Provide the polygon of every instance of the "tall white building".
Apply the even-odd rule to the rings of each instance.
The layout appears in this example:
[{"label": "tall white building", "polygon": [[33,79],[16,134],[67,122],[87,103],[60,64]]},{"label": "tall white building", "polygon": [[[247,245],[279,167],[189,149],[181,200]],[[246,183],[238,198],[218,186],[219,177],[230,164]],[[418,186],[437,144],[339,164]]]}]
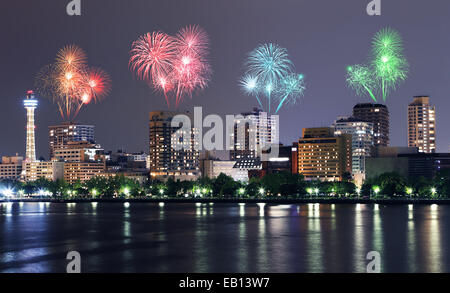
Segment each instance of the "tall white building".
[{"label": "tall white building", "polygon": [[358,176],[358,174],[365,174],[365,158],[370,156],[371,147],[374,146],[374,128],[373,123],[354,118],[341,118],[334,122],[335,135],[349,134],[352,135],[352,172],[354,176]]},{"label": "tall white building", "polygon": [[255,108],[252,112],[243,113],[235,117],[234,128],[231,132],[230,143],[231,149],[230,154],[230,158],[232,161],[247,158],[254,158],[259,157],[263,149],[273,144],[276,145],[279,143],[279,117],[276,115],[269,115],[261,110]]},{"label": "tall white building", "polygon": [[27,92],[26,97],[23,102],[24,106],[27,111],[26,139],[26,156],[25,161],[32,162],[36,161],[36,157],[35,134],[35,110],[38,105],[38,101],[35,97],[34,92],[30,90]]}]

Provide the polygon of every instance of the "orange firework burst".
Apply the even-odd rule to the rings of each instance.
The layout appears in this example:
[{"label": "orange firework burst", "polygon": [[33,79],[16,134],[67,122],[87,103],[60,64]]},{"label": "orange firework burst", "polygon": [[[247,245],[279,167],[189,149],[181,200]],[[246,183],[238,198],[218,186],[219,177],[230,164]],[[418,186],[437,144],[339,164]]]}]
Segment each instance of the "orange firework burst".
[{"label": "orange firework burst", "polygon": [[76,117],[81,108],[92,101],[96,102],[105,97],[109,93],[111,84],[108,74],[102,70],[97,68],[89,68],[87,64],[87,57],[83,50],[76,46],[72,45],[65,47],[58,52],[55,63],[45,66],[39,73],[36,79],[36,85],[39,93],[44,96],[51,97],[58,106],[59,111],[63,119],[71,120]]}]

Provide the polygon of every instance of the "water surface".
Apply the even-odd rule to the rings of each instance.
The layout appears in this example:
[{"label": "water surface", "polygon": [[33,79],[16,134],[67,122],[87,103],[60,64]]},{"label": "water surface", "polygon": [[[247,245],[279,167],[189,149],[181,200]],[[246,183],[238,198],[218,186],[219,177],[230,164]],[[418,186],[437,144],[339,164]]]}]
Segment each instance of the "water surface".
[{"label": "water surface", "polygon": [[236,272],[274,273],[319,272],[366,272],[368,251],[378,251],[381,256],[381,272],[450,272],[450,205],[395,205],[335,204],[273,205],[265,204],[191,204],[169,203],[165,205],[150,203],[1,203],[0,208],[0,272],[65,272],[67,263],[66,256],[69,251],[77,251],[81,253],[82,272],[176,272],[180,273],[205,272],[231,273]]}]

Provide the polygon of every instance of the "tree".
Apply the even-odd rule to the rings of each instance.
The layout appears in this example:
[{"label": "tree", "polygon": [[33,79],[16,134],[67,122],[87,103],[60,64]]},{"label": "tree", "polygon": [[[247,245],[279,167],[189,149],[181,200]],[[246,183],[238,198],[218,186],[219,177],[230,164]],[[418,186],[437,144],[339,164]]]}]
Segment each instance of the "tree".
[{"label": "tree", "polygon": [[104,197],[108,190],[108,179],[101,177],[95,176],[97,177],[94,177],[89,180],[84,184],[89,194],[94,197]]},{"label": "tree", "polygon": [[63,180],[65,179],[57,179],[56,181],[52,181],[49,186],[48,189],[49,192],[51,192],[53,197],[55,197],[62,196],[64,193],[69,187],[69,185]]},{"label": "tree", "polygon": [[216,196],[222,196],[226,195],[230,196],[234,194],[234,192],[232,192],[233,186],[235,182],[232,177],[226,175],[226,174],[222,173],[214,180],[213,185],[213,194]]},{"label": "tree", "polygon": [[26,182],[23,187],[24,189],[25,194],[29,196],[30,196],[35,193],[36,189],[37,191],[37,187],[35,183],[36,182]]},{"label": "tree", "polygon": [[378,180],[380,183],[382,194],[389,196],[394,196],[403,195],[405,194],[406,182],[405,178],[404,178],[397,173],[393,172],[395,173],[385,173],[379,176]]},{"label": "tree", "polygon": [[246,194],[251,197],[256,197],[260,195],[259,192],[262,187],[261,183],[259,178],[251,178],[245,189]]},{"label": "tree", "polygon": [[434,180],[434,188],[436,188],[436,194],[442,196],[440,197],[446,198],[450,197],[450,170],[444,170],[439,172],[438,172]]},{"label": "tree", "polygon": [[262,178],[261,182],[263,186],[268,193],[273,196],[280,194],[280,188],[283,182],[283,178],[281,174],[268,174]]}]

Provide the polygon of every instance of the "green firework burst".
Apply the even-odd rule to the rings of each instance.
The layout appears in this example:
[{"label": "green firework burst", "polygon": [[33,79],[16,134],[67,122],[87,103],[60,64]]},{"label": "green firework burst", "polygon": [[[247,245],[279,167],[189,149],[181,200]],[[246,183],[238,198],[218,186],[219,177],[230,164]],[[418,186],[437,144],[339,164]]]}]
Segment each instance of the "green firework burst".
[{"label": "green firework burst", "polygon": [[378,32],[374,37],[372,43],[372,48],[369,62],[366,63],[369,65],[356,65],[347,68],[347,84],[359,95],[368,94],[375,102],[379,96],[384,102],[391,92],[396,89],[399,84],[407,79],[409,65],[404,53],[402,38],[398,32],[389,28],[385,28]]}]

